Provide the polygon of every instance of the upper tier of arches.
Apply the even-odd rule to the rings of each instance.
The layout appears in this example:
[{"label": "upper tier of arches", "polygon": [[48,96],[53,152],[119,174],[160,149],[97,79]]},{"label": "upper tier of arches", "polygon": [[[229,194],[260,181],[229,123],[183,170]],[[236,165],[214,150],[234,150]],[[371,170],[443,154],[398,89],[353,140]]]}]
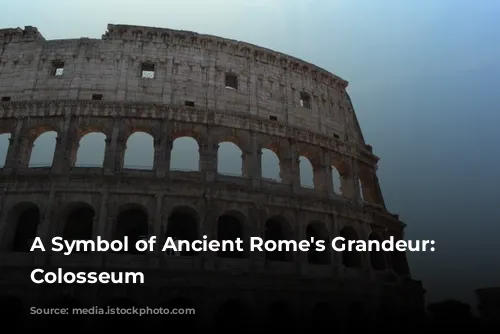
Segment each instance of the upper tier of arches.
[{"label": "upper tier of arches", "polygon": [[27,120],[17,119],[14,123],[7,121],[0,129],[0,164],[10,170],[28,167],[50,168],[57,173],[64,173],[79,167],[102,168],[106,170],[150,170],[163,177],[171,171],[206,172],[235,177],[240,177],[290,185],[296,188],[311,189],[330,196],[341,195],[347,198],[383,205],[383,201],[373,167],[347,155],[325,149],[309,143],[238,129],[216,126],[208,127],[192,123],[143,119],[125,119],[120,121],[94,117],[75,117],[68,122],[63,119],[31,118]]}]

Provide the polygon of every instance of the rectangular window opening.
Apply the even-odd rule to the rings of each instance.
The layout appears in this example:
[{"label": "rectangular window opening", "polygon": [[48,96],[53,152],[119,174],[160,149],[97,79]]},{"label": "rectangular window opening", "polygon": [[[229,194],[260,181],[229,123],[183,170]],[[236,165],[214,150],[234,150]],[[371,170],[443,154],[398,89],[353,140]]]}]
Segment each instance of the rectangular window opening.
[{"label": "rectangular window opening", "polygon": [[2,102],[6,102],[11,101],[11,97],[9,96],[3,96],[1,99]]},{"label": "rectangular window opening", "polygon": [[270,118],[269,119],[273,121],[277,121],[278,120],[277,116],[272,115],[268,117]]},{"label": "rectangular window opening", "polygon": [[311,108],[311,103],[310,99],[311,99],[309,94],[304,92],[301,92],[300,95],[300,103],[301,107],[303,107],[309,109]]},{"label": "rectangular window opening", "polygon": [[305,92],[301,92],[300,95],[300,106],[309,109],[311,109],[311,96]]},{"label": "rectangular window opening", "polygon": [[232,89],[237,90],[238,86],[238,79],[236,74],[232,73],[226,73],[225,80],[225,87],[229,89]]},{"label": "rectangular window opening", "polygon": [[102,100],[103,96],[102,94],[93,94],[92,96],[92,100]]},{"label": "rectangular window opening", "polygon": [[184,103],[184,105],[190,107],[194,107],[195,105],[196,104],[192,101],[187,101],[187,99]]},{"label": "rectangular window opening", "polygon": [[64,71],[64,62],[60,61],[55,61],[53,62],[53,66],[52,75],[55,76],[62,76]]},{"label": "rectangular window opening", "polygon": [[142,63],[141,66],[141,78],[152,79],[154,79],[155,75],[155,65],[150,63]]}]

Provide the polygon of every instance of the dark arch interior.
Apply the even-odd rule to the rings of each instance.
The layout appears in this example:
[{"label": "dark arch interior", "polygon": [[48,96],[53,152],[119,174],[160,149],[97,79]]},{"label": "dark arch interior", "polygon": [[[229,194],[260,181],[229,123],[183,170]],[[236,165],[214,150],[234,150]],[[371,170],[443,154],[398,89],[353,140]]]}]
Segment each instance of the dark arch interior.
[{"label": "dark arch interior", "polygon": [[[108,315],[97,315],[96,318],[99,323],[97,328],[102,328],[110,330],[114,333],[122,331],[125,332],[144,330],[144,320],[146,316],[123,314],[118,315],[116,314],[110,314]],[[104,305],[104,309],[115,312],[120,308],[125,308],[130,309],[134,307],[139,307],[138,303],[131,299],[123,297],[124,298],[115,298],[109,301]]]},{"label": "dark arch interior", "polygon": [[307,254],[308,262],[312,264],[330,264],[330,254],[328,250],[330,249],[327,238],[325,235],[326,234],[321,225],[315,224],[309,224],[306,229],[306,239],[310,242],[312,237],[316,241],[321,240],[325,240],[325,247],[326,247],[324,251],[318,251],[314,245],[309,250]]},{"label": "dark arch interior", "polygon": [[[347,250],[342,252],[342,262],[344,266],[351,268],[361,267],[361,258],[359,252],[354,250],[352,251]],[[346,248],[348,240],[356,240],[358,239],[355,231],[348,227],[346,227],[341,230],[340,235],[341,237],[345,238]]]},{"label": "dark arch interior", "polygon": [[116,239],[123,240],[126,235],[128,237],[129,245],[129,253],[139,253],[135,248],[135,244],[141,237],[148,236],[148,215],[142,210],[138,208],[134,208],[123,211],[118,215],[116,227]]},{"label": "dark arch interior", "polygon": [[244,305],[240,301],[236,300],[229,300],[222,305],[217,312],[215,319],[216,330],[221,331],[226,331],[238,329],[238,332],[243,333],[248,333],[248,327],[246,321],[248,313]]},{"label": "dark arch interior", "polygon": [[21,299],[17,297],[9,295],[4,295],[0,297],[0,313],[2,318],[13,324],[19,325],[25,327],[24,321],[25,315],[26,317],[26,312],[25,308]]},{"label": "dark arch interior", "polygon": [[30,206],[23,211],[19,216],[16,223],[16,229],[12,246],[12,250],[18,252],[28,252],[30,249],[35,238],[37,233],[37,229],[40,222],[40,210],[35,206]]},{"label": "dark arch interior", "polygon": [[276,302],[271,304],[268,310],[267,323],[267,327],[272,330],[281,332],[282,331],[294,330],[295,328],[294,318],[295,318],[291,308],[286,302]]},{"label": "dark arch interior", "polygon": [[358,302],[354,302],[349,308],[347,314],[347,320],[345,324],[348,333],[360,333],[366,330],[367,324],[365,317],[365,309],[363,305]]},{"label": "dark arch interior", "polygon": [[[239,219],[230,215],[224,215],[218,218],[217,233],[218,239],[219,241],[226,240],[235,240],[239,237],[243,241],[243,228],[242,224]],[[235,249],[234,251],[218,251],[217,256],[225,258],[243,258],[245,254],[243,251],[239,251]]]},{"label": "dark arch interior", "polygon": [[394,250],[391,254],[391,258],[392,266],[395,272],[400,275],[404,275],[408,273],[408,269],[406,261],[406,256],[404,252],[399,252],[401,251]]},{"label": "dark arch interior", "polygon": [[49,315],[47,314],[43,315],[43,319],[41,322],[43,328],[49,330],[53,329],[64,330],[73,333],[84,333],[84,315],[76,314],[71,311],[74,309],[83,307],[80,302],[76,299],[72,297],[68,296],[64,296],[53,300],[45,304],[43,308],[50,309],[59,309],[64,308],[68,309],[68,314],[63,316],[61,315]]},{"label": "dark arch interior", "polygon": [[379,333],[380,332],[386,332],[392,330],[395,325],[396,319],[397,317],[396,310],[386,305],[382,305],[377,311],[376,318],[376,327]]},{"label": "dark arch interior", "polygon": [[[156,316],[157,320],[158,328],[182,328],[184,332],[188,333],[196,331],[198,328],[198,320],[196,313],[195,314],[173,315],[168,315],[168,314]],[[194,309],[196,312],[196,308],[193,302],[189,299],[178,297],[171,300],[160,305],[161,308],[169,309],[170,313],[174,309]]]},{"label": "dark arch interior", "polygon": [[[184,240],[192,242],[197,239],[198,235],[197,230],[197,219],[191,214],[187,212],[178,211],[174,211],[170,216],[168,220],[168,224],[166,233],[166,237],[170,237],[174,238],[178,240]],[[190,250],[188,251],[182,251],[180,256],[195,256],[197,252]]]},{"label": "dark arch interior", "polygon": [[334,310],[332,306],[328,303],[324,302],[320,302],[315,305],[312,310],[311,315],[311,326],[309,327],[312,331],[317,330],[334,329],[336,323],[334,317]]},{"label": "dark arch interior", "polygon": [[[284,223],[276,219],[271,219],[266,222],[265,227],[265,241],[271,240],[276,241],[282,240],[286,240],[287,238],[286,232],[284,227]],[[284,262],[292,260],[292,253],[284,251],[274,251],[272,252],[266,251],[265,256],[266,260],[273,261],[280,261]]]},{"label": "dark arch interior", "polygon": [[[382,250],[378,251],[374,249],[370,252],[370,263],[372,268],[377,271],[381,271],[385,269],[385,256],[383,251]],[[369,239],[372,240],[376,240],[381,243],[381,239],[376,234],[372,233]]]},{"label": "dark arch interior", "polygon": [[65,227],[63,233],[63,238],[69,240],[88,240],[92,239],[93,229],[93,223],[95,212],[91,207],[84,206],[86,207],[81,207],[74,210],[67,216]]}]

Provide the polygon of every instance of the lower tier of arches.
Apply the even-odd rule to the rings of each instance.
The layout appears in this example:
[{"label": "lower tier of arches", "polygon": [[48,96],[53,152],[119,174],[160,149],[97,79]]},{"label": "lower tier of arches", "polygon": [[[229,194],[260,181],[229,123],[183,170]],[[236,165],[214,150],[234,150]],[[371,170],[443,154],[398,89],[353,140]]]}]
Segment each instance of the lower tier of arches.
[{"label": "lower tier of arches", "polygon": [[[378,328],[382,333],[394,330],[405,331],[419,323],[423,310],[423,289],[404,286],[388,288],[361,281],[352,282],[333,282],[329,280],[315,280],[285,279],[279,276],[269,277],[247,277],[236,274],[230,276],[217,273],[198,274],[160,273],[148,273],[155,276],[155,284],[135,285],[40,285],[21,283],[17,278],[19,274],[29,277],[29,269],[21,270],[3,267],[5,280],[0,286],[0,309],[6,322],[11,322],[20,329],[64,329],[74,333],[84,332],[89,329],[102,328],[117,330],[165,329],[172,325],[185,331],[210,329],[217,330],[235,330],[242,333],[288,330],[293,332],[325,329],[347,333],[356,333],[360,330]],[[102,314],[118,308],[131,310],[135,309],[143,315],[113,314]],[[68,314],[64,316],[47,314],[64,308]]]}]

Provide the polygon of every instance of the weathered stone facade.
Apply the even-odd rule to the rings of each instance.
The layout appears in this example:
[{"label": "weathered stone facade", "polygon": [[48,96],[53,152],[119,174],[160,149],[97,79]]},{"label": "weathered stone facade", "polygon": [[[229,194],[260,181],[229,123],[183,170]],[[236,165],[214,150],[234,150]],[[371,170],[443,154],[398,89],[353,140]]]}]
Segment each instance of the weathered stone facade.
[{"label": "weathered stone facade", "polygon": [[[125,296],[140,305],[154,306],[180,297],[195,305],[201,322],[209,325],[220,306],[229,300],[238,300],[257,315],[266,315],[269,306],[278,301],[287,302],[292,314],[307,315],[318,305],[330,305],[337,316],[348,315],[352,303],[362,303],[364,316],[370,318],[381,305],[389,304],[400,309],[422,309],[424,291],[419,282],[412,281],[404,254],[358,254],[356,262],[341,253],[330,252],[320,260],[310,261],[314,257],[300,251],[278,259],[266,258],[266,254],[255,252],[229,258],[212,253],[167,258],[161,252],[141,254],[101,253],[64,255],[53,253],[27,252],[22,246],[19,224],[24,211],[32,210],[37,218],[26,240],[38,236],[45,240],[68,233],[78,239],[68,226],[70,213],[81,209],[91,213],[90,232],[80,232],[79,238],[88,239],[100,236],[111,239],[121,236],[119,215],[123,212],[141,212],[143,232],[164,241],[174,214],[186,221],[192,219],[191,230],[175,229],[180,236],[216,239],[221,232],[220,217],[231,217],[242,225],[241,237],[260,236],[264,239],[272,221],[285,239],[307,239],[313,234],[325,239],[343,235],[358,239],[403,237],[404,223],[386,210],[376,174],[378,159],[364,140],[346,89],[347,82],[313,65],[283,54],[245,43],[188,32],[144,27],[110,25],[103,39],[45,40],[34,27],[0,30],[1,51],[0,58],[0,133],[11,133],[11,139],[5,165],[1,170],[0,225],[0,269],[7,279],[0,281],[1,293],[19,298],[25,306],[40,305],[63,296],[70,296],[85,306],[103,305],[110,300]],[[31,267],[54,268],[86,268],[98,271],[107,268],[142,270],[149,283],[143,287],[89,285],[82,287],[52,285],[36,286],[29,280]],[[154,139],[154,169],[149,171],[122,168],[126,141],[136,131],[148,132]],[[75,159],[80,139],[91,131],[106,134],[105,156],[102,168],[75,167]],[[199,144],[199,172],[170,171],[170,153],[174,139],[192,136]],[[53,164],[49,169],[28,167],[33,140],[46,131],[56,131],[58,135]],[[227,141],[235,143],[242,150],[243,172],[241,177],[217,174],[217,144]],[[261,151],[269,148],[280,158],[281,182],[264,179],[261,174]],[[314,189],[302,188],[299,181],[299,155],[308,158],[314,168]],[[341,194],[333,189],[332,166],[341,174]]]}]

